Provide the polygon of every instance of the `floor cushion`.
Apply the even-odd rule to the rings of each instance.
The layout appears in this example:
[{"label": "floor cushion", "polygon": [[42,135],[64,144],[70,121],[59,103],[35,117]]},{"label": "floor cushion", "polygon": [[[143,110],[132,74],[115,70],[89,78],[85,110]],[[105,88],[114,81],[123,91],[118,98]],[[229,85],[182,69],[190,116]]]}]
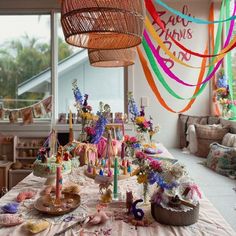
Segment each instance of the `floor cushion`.
[{"label": "floor cushion", "polygon": [[196,153],[194,153],[198,156],[203,157],[207,157],[208,154],[210,149],[210,144],[214,142],[220,143],[220,145],[222,141],[224,136],[229,132],[229,127],[223,127],[220,125],[205,125],[195,124],[196,135],[197,137],[198,149]]},{"label": "floor cushion", "polygon": [[236,171],[236,147],[228,147],[221,145],[217,143],[212,143],[210,146],[210,151],[207,157],[206,162],[206,166],[220,174],[228,176],[231,172]]}]

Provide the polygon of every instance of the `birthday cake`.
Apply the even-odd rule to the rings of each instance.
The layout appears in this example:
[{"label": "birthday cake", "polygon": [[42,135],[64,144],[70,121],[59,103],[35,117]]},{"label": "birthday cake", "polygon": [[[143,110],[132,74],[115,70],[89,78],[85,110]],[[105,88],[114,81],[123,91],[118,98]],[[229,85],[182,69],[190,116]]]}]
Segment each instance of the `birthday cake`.
[{"label": "birthday cake", "polygon": [[54,157],[49,157],[51,158],[47,158],[47,162],[45,163],[38,159],[34,162],[33,167],[33,174],[36,176],[40,177],[44,177],[46,178],[51,176],[55,176],[56,174],[57,167],[61,166],[62,168],[62,173],[64,174],[68,174],[70,173],[72,168],[71,161],[72,160],[63,161],[60,163],[56,163],[56,158]]},{"label": "birthday cake", "polygon": [[70,158],[70,154],[68,152],[64,152],[64,149],[61,145],[58,149],[57,155],[55,156],[48,157],[48,150],[44,147],[39,150],[38,155],[36,160],[33,164],[33,173],[35,176],[49,178],[47,177],[52,177],[56,175],[57,167],[62,167],[62,172],[63,174],[67,174],[71,172],[72,166]]}]

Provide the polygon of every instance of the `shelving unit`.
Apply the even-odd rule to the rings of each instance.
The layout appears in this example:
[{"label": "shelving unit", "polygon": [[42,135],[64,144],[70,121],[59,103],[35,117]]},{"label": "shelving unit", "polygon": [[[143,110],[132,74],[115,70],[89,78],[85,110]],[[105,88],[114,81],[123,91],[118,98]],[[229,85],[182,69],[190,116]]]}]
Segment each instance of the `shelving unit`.
[{"label": "shelving unit", "polygon": [[22,169],[10,169],[9,172],[9,189],[10,189],[32,172],[32,166],[34,161],[35,161],[38,151],[43,145],[46,139],[46,136],[36,137],[23,137],[19,136],[14,139],[14,155],[13,162],[19,161],[22,165]]}]

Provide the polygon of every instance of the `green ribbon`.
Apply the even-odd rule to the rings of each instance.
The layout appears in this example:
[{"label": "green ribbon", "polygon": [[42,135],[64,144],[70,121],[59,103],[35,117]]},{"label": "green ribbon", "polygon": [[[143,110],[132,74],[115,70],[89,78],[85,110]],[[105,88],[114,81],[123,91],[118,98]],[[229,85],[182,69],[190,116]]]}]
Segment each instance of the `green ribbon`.
[{"label": "green ribbon", "polygon": [[[165,80],[161,72],[158,67],[150,48],[149,47],[145,39],[143,37],[142,44],[148,59],[153,71],[155,74],[157,78],[162,85],[167,91],[169,94],[178,99],[183,100],[190,100],[195,98],[199,96],[204,90],[207,84],[208,83],[204,83],[200,88],[196,94],[191,97],[186,98],[179,95],[173,91]],[[221,43],[222,27],[222,23],[219,23],[216,36],[216,43],[214,49],[214,54],[217,54],[218,50],[219,52],[219,47]],[[224,0],[222,3],[221,9],[220,12],[220,21],[223,17],[224,9]],[[214,68],[214,67],[215,66],[211,65],[208,70],[207,76],[208,75],[209,75]],[[214,58],[211,59],[214,60]]]}]

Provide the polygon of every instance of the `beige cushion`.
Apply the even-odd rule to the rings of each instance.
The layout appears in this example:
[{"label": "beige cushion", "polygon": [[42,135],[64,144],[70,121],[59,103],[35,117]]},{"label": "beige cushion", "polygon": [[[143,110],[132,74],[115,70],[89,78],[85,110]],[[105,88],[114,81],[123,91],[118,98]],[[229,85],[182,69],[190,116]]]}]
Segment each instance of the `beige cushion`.
[{"label": "beige cushion", "polygon": [[196,133],[198,145],[198,149],[196,153],[197,156],[206,157],[207,157],[208,154],[210,149],[209,147],[211,143],[216,142],[221,144],[224,136],[229,132],[229,127],[223,127],[220,125],[205,125],[195,124]]},{"label": "beige cushion", "polygon": [[223,138],[222,143],[222,145],[229,147],[236,147],[236,134],[227,133]]}]

